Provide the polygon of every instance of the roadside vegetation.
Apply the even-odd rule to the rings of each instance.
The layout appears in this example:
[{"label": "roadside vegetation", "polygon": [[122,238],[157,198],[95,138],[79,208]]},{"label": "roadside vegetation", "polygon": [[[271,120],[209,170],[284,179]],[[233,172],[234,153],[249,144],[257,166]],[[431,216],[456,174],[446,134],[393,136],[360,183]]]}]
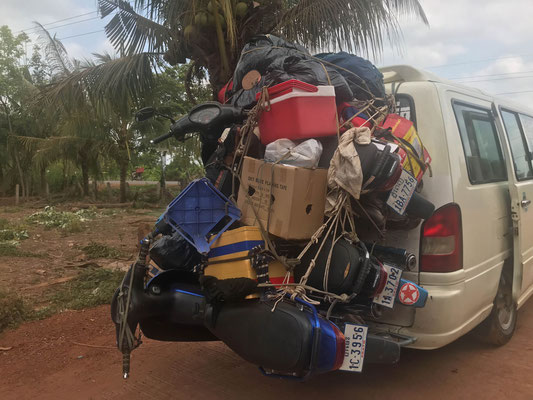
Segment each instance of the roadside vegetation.
[{"label": "roadside vegetation", "polygon": [[16,223],[10,223],[6,218],[0,218],[0,256],[21,257],[31,257],[36,255],[34,254],[23,251],[19,248],[21,241],[28,239],[29,235],[25,225]]},{"label": "roadside vegetation", "polygon": [[120,251],[114,248],[104,244],[95,242],[91,242],[91,243],[85,246],[81,247],[81,249],[86,255],[88,260],[96,259],[101,258],[117,258],[122,255]]},{"label": "roadside vegetation", "polygon": [[114,292],[119,285],[124,275],[123,271],[113,271],[102,268],[92,268],[83,271],[73,279],[45,292],[43,300],[47,303],[45,307],[34,309],[33,305],[16,293],[11,291],[0,290],[0,334],[3,330],[17,327],[20,323],[45,318],[65,310],[77,310],[105,304],[109,304]]}]

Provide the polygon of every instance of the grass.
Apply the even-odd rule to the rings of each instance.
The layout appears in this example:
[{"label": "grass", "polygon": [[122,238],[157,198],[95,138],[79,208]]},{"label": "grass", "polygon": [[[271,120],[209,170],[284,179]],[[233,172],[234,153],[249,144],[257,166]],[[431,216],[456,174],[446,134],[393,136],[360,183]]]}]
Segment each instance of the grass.
[{"label": "grass", "polygon": [[27,319],[30,313],[23,300],[18,294],[10,292],[0,291],[0,332],[6,329],[16,328],[19,324]]},{"label": "grass", "polygon": [[28,238],[29,236],[26,230],[18,227],[12,227],[14,228],[0,229],[0,242],[11,241],[18,241],[23,240]]},{"label": "grass", "polygon": [[7,207],[3,207],[2,210],[3,213],[15,213],[20,212],[24,210],[24,208],[20,206],[5,206]]},{"label": "grass", "polygon": [[0,230],[7,229],[10,225],[9,221],[8,220],[4,218],[0,218]]},{"label": "grass", "polygon": [[0,257],[4,256],[5,257],[38,257],[42,255],[25,251],[24,251],[19,248],[17,244],[9,242],[0,242]]},{"label": "grass", "polygon": [[33,310],[17,293],[0,291],[0,332],[6,329],[13,329],[23,322],[46,318],[64,310],[76,310],[88,308],[110,303],[114,292],[123,279],[124,272],[100,268],[85,270],[72,280],[50,290],[44,295],[49,305],[38,310]]},{"label": "grass", "polygon": [[34,213],[27,218],[28,222],[41,224],[47,229],[57,228],[62,229],[67,232],[81,232],[84,228],[82,223],[95,218],[98,216],[97,211],[90,209],[83,209],[75,212],[61,211],[56,211],[52,206],[46,206],[43,211]]},{"label": "grass", "polygon": [[110,303],[113,294],[123,279],[124,272],[120,271],[114,271],[102,268],[85,270],[74,279],[61,286],[59,290],[56,290],[50,294],[51,308],[57,311],[68,309],[77,310]]},{"label": "grass", "polygon": [[121,255],[120,251],[114,248],[100,243],[92,242],[86,246],[82,247],[81,250],[87,255],[87,259],[108,258],[113,258],[120,257]]},{"label": "grass", "polygon": [[25,226],[20,224],[14,224],[10,222],[4,218],[0,218],[0,256],[17,256],[22,255],[18,248],[20,241],[29,238],[29,236]]}]

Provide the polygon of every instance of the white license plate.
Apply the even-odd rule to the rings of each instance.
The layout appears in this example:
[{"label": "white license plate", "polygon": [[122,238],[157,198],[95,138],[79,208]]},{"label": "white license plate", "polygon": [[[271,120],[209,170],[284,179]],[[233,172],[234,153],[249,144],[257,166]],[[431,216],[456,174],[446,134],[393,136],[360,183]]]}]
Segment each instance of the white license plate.
[{"label": "white license plate", "polygon": [[384,288],[378,295],[374,297],[373,302],[380,305],[390,308],[393,308],[396,295],[400,281],[402,270],[391,266],[384,263],[384,268],[387,273],[387,279],[386,284]]},{"label": "white license plate", "polygon": [[362,372],[366,347],[366,341],[368,329],[367,326],[346,323],[344,331],[345,341],[345,354],[342,366],[341,365],[340,370],[355,372]]},{"label": "white license plate", "polygon": [[405,170],[403,170],[400,177],[391,191],[389,196],[387,200],[387,204],[395,211],[400,215],[404,215],[407,206],[416,188],[418,182],[417,182],[416,178]]}]

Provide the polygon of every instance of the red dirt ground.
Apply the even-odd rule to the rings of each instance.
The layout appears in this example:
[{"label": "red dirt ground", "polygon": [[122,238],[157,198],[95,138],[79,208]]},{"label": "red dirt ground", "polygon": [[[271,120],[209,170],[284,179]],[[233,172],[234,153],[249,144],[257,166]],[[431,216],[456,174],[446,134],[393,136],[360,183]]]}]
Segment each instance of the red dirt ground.
[{"label": "red dirt ground", "polygon": [[[300,383],[263,377],[254,366],[242,360],[221,343],[162,343],[148,340],[132,354],[132,373],[129,380],[124,381],[121,376],[121,355],[114,347],[114,328],[110,320],[107,306],[83,311],[62,313],[46,320],[25,324],[16,330],[4,333],[0,338],[0,347],[13,347],[8,351],[0,351],[0,386],[3,399],[226,399],[250,399],[295,398],[383,399],[392,398],[423,399],[533,399],[533,343],[530,338],[533,327],[533,302],[529,303],[520,311],[517,331],[510,343],[500,348],[488,347],[467,336],[442,349],[428,352],[424,351],[405,350],[399,364],[394,366],[365,366],[364,374],[332,373],[318,376],[305,383]],[[103,347],[88,347],[78,343],[96,346]]]}]

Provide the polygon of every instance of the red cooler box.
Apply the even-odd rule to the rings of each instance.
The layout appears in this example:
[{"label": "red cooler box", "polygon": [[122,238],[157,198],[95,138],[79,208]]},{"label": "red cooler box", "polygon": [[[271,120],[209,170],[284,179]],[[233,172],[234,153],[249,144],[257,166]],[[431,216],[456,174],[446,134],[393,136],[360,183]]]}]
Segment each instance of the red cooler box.
[{"label": "red cooler box", "polygon": [[297,140],[334,135],[337,133],[337,124],[335,94],[334,86],[316,86],[296,80],[289,80],[268,89],[270,100],[270,110],[262,113],[259,123],[261,142],[266,145],[278,139],[285,138],[293,140]]}]

